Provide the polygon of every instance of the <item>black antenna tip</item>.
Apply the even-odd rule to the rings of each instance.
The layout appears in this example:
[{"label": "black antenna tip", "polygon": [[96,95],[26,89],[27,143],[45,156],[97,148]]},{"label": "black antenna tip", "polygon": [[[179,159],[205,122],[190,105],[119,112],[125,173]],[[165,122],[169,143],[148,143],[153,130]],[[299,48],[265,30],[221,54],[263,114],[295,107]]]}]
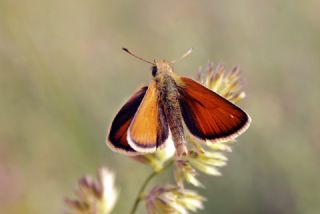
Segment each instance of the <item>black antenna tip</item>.
[{"label": "black antenna tip", "polygon": [[121,49],[127,52],[128,52],[130,51],[126,48],[123,48]]}]

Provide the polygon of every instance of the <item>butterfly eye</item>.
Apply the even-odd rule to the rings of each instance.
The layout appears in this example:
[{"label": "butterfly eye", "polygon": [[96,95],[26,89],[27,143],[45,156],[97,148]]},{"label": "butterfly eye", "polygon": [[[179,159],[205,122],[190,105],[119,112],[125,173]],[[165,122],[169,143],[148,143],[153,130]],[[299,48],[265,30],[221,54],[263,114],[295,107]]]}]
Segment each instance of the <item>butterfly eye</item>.
[{"label": "butterfly eye", "polygon": [[152,75],[155,76],[157,72],[157,67],[156,66],[152,66]]}]

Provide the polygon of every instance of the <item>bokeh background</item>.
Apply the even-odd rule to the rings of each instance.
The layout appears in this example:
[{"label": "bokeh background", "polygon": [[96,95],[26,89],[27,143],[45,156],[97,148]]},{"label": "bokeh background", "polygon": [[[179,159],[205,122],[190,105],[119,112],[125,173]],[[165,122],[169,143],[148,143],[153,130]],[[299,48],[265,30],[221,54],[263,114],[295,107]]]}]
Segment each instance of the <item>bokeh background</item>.
[{"label": "bokeh background", "polygon": [[[199,1],[186,0],[182,1],[69,0],[0,0],[0,213],[61,213],[67,209],[62,199],[71,195],[78,178],[86,174],[94,174],[99,166],[108,165],[117,175],[117,186],[121,189],[120,198],[114,213],[127,213],[131,207],[139,186],[150,171],[149,168],[121,155],[113,153],[104,144],[106,131],[118,109],[138,86],[149,81],[151,77],[150,66],[124,53],[120,48],[125,46],[148,59],[175,59],[192,46],[194,50],[191,56],[175,65],[177,74],[193,77],[198,67],[206,65],[208,61],[221,62],[229,68],[240,63],[248,97],[240,104],[253,118],[252,126],[239,140],[231,154],[228,166],[222,169],[223,177],[200,177],[207,187],[201,191],[209,200],[201,213],[291,213],[315,214],[320,212],[320,150],[319,137],[320,115],[319,111],[320,99],[320,2],[316,0],[296,1],[289,0]],[[170,173],[162,178],[170,180]]]}]

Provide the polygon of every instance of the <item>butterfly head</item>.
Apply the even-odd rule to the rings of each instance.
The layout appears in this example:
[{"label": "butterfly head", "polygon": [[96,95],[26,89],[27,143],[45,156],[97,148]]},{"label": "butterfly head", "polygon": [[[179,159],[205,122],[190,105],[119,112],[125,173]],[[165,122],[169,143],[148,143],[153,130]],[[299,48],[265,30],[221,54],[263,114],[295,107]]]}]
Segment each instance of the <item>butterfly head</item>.
[{"label": "butterfly head", "polygon": [[172,64],[173,64],[189,55],[192,51],[192,49],[190,49],[184,54],[179,58],[175,60],[170,61],[162,60],[154,60],[154,62],[149,61],[144,59],[144,58],[138,56],[133,53],[126,48],[122,48],[124,51],[133,56],[143,61],[153,65],[152,68],[152,74],[154,77],[158,74],[171,73],[173,72]]},{"label": "butterfly head", "polygon": [[173,71],[173,69],[171,63],[165,60],[158,60],[160,61],[155,60],[155,64],[156,65],[152,66],[152,75],[155,76],[160,73],[172,73]]}]

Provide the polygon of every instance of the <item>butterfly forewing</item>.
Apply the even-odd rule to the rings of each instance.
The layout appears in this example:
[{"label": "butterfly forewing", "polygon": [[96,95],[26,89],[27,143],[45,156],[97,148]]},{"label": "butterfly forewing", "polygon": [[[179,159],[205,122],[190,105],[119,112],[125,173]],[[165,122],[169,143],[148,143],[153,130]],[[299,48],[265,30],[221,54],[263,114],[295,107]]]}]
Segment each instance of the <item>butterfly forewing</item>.
[{"label": "butterfly forewing", "polygon": [[158,93],[155,81],[153,79],[149,85],[146,93],[138,109],[130,126],[128,130],[128,135],[127,139],[130,146],[137,151],[146,153],[150,152],[154,152],[157,148],[163,144],[168,137],[168,125],[165,117],[163,113],[163,109],[160,105],[158,98]]},{"label": "butterfly forewing", "polygon": [[180,104],[183,118],[186,125],[192,135],[203,140],[208,140],[214,142],[226,141],[234,139],[241,134],[248,128],[250,121],[250,117],[238,107],[212,91],[198,83],[188,78],[181,77],[179,82],[180,100]]},{"label": "butterfly forewing", "polygon": [[143,87],[135,93],[125,104],[120,110],[114,119],[111,126],[108,138],[107,143],[113,150],[127,154],[131,154],[133,155],[138,153],[128,144],[127,137],[127,131],[132,121],[137,110],[138,109],[147,90],[147,87]]}]

